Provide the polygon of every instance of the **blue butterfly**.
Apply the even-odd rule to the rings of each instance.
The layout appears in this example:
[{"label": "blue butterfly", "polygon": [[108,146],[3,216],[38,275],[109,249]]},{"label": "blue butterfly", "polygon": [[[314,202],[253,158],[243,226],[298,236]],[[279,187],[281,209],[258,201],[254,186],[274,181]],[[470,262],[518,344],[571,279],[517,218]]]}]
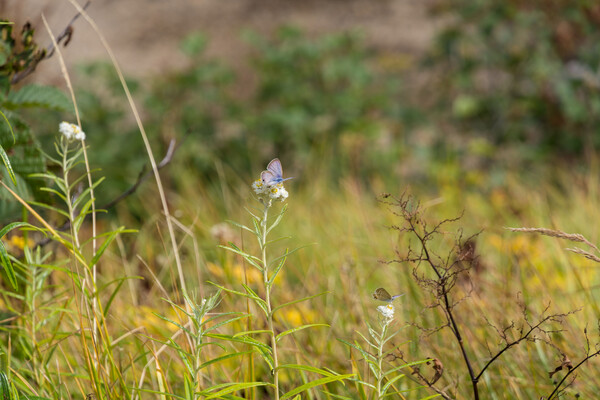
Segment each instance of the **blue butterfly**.
[{"label": "blue butterfly", "polygon": [[394,301],[396,299],[404,295],[405,294],[393,295],[395,296],[390,295],[388,291],[385,289],[381,287],[381,288],[376,289],[372,296],[374,299],[390,303]]},{"label": "blue butterfly", "polygon": [[284,178],[282,176],[282,168],[280,160],[276,158],[269,162],[266,170],[261,173],[261,178],[264,184],[268,186],[271,186],[293,178],[294,177]]}]

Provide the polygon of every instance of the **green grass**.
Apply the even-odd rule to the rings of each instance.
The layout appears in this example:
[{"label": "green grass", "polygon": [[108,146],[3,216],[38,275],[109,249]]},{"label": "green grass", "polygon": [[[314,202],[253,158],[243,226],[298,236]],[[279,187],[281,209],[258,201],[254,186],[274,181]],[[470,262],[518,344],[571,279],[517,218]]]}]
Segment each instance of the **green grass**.
[{"label": "green grass", "polygon": [[[373,145],[360,132],[396,127],[390,115],[365,112],[363,122],[341,120],[326,147],[303,145],[301,152],[284,142],[286,175],[297,177],[287,183],[287,212],[268,237],[284,237],[268,246],[266,256],[254,236],[228,220],[254,228],[250,212],[262,215],[250,185],[264,167],[260,161],[269,147],[257,140],[250,151],[244,139],[222,146],[220,159],[207,149],[199,163],[195,149],[211,141],[218,129],[203,139],[188,137],[170,165],[161,171],[162,185],[150,180],[106,217],[99,215],[96,224],[79,211],[94,212],[86,174],[91,170],[95,184],[102,178],[97,166],[82,163],[81,143],[60,140],[61,156],[44,180],[56,200],[38,219],[31,208],[22,215],[52,238],[52,244],[34,248],[39,232],[24,232],[5,239],[15,267],[18,289],[6,282],[0,292],[2,311],[2,394],[15,398],[3,374],[21,394],[44,399],[80,399],[92,394],[99,399],[135,399],[274,398],[278,386],[281,398],[338,399],[376,399],[375,381],[389,382],[393,399],[422,399],[439,394],[451,399],[472,399],[473,389],[459,343],[448,324],[448,310],[438,306],[446,294],[475,376],[505,346],[518,340],[482,374],[478,386],[481,399],[536,398],[549,395],[567,372],[548,375],[568,359],[575,366],[598,346],[598,264],[564,248],[584,245],[557,238],[510,231],[505,227],[543,227],[584,235],[593,243],[600,243],[595,223],[600,217],[596,160],[581,172],[565,165],[535,166],[525,173],[499,169],[467,169],[455,158],[442,159],[428,142],[413,150],[408,139],[401,150],[406,160],[384,142]],[[426,262],[395,262],[420,249],[415,233],[397,229],[405,225],[400,208],[381,202],[384,191],[394,196],[411,195],[424,211],[407,222],[421,221],[431,226],[462,214],[461,219],[442,225],[425,244],[435,263],[454,263],[461,240],[478,233],[474,252],[479,264],[459,275],[449,288]],[[563,398],[594,398],[600,387],[596,357],[577,370],[577,379],[561,386]],[[372,293],[379,287],[405,295],[395,302],[396,314],[387,334],[400,331],[383,345],[378,333],[381,322]],[[295,248],[273,284],[264,282],[265,275],[247,263],[248,258],[261,262]],[[300,87],[292,67],[296,57],[283,58],[282,75],[269,84],[290,83],[279,88]],[[276,101],[265,101],[276,108],[272,123],[296,139],[289,127],[288,112]],[[352,110],[363,96],[338,94],[337,88],[323,104],[345,104]],[[295,127],[304,134],[313,133],[313,122],[324,114],[318,109]],[[364,74],[334,52],[331,61],[351,76]],[[266,131],[265,121],[250,109],[246,127]],[[314,55],[329,49],[314,48],[295,34],[297,49]],[[135,153],[128,143],[141,143],[137,135],[119,144],[128,159]],[[273,315],[261,312],[260,303],[275,306],[292,303]],[[332,44],[350,45],[350,54],[363,60],[352,41],[340,37]],[[108,179],[95,188],[95,192],[119,192]],[[274,357],[274,336],[309,325],[315,325],[280,338]],[[97,159],[127,169],[106,151]],[[184,115],[198,117],[194,103],[176,121],[186,126]],[[413,166],[405,175],[389,169],[401,163]],[[291,103],[307,108],[315,101],[302,96]],[[65,218],[74,223],[68,232],[55,232]],[[536,341],[519,340],[541,320],[546,321],[528,337]],[[111,129],[97,123],[97,132],[87,132],[89,137]],[[389,105],[374,94],[372,107]],[[310,96],[322,93],[319,78]],[[283,205],[277,202],[269,215],[276,215]],[[79,207],[67,205],[75,193]],[[397,369],[383,380],[380,372]],[[339,117],[337,106],[326,112]],[[73,182],[81,178],[83,193]],[[163,108],[159,90],[154,99]],[[97,244],[88,240],[98,231]],[[466,257],[456,266],[471,264]],[[142,122],[137,127],[146,140]],[[360,87],[371,88],[369,78]],[[359,349],[377,349],[367,355]]]},{"label": "green grass", "polygon": [[[597,212],[593,206],[597,189],[592,178],[574,185],[572,175],[558,171],[560,184],[570,185],[570,192],[561,192],[540,181],[535,187],[512,176],[505,187],[497,187],[489,194],[445,186],[432,197],[431,190],[414,189],[414,194],[426,207],[427,219],[433,221],[465,212],[463,218],[446,229],[464,228],[466,237],[483,229],[477,240],[477,251],[482,267],[470,274],[471,284],[458,285],[452,297],[455,301],[462,300],[455,311],[475,366],[480,368],[503,342],[486,318],[500,330],[514,321],[517,327],[525,323],[519,302],[526,302],[531,323],[549,306],[547,314],[557,314],[582,309],[561,324],[551,323],[547,329],[562,330],[544,337],[553,344],[524,342],[508,351],[482,378],[481,391],[491,398],[525,398],[549,394],[553,389],[548,373],[561,363],[554,345],[575,362],[585,356],[585,339],[583,331],[587,325],[592,345],[598,312],[594,299],[597,292],[596,264],[563,250],[571,244],[560,240],[506,231],[505,226],[547,226],[571,232],[581,232],[593,241],[595,234],[589,222]],[[429,335],[412,324],[427,328],[439,327],[444,321],[442,312],[427,309],[433,298],[415,284],[409,264],[381,264],[406,252],[408,239],[388,227],[399,222],[377,199],[377,193],[365,190],[360,183],[349,179],[334,184],[318,178],[302,185],[288,181],[288,213],[274,234],[291,237],[276,246],[281,248],[310,245],[291,256],[272,293],[279,304],[323,292],[327,294],[281,314],[277,319],[280,331],[306,323],[329,323],[331,328],[316,328],[301,332],[283,341],[285,363],[307,364],[344,373],[351,373],[350,352],[336,339],[357,340],[356,331],[365,331],[365,322],[376,322],[376,303],[370,295],[376,287],[384,286],[390,291],[407,294],[398,301],[397,327],[406,326],[394,343],[408,342],[400,347],[410,361],[434,357],[443,361],[444,373],[438,385],[459,398],[471,398],[470,384],[457,346],[448,328]],[[180,222],[193,232],[193,236],[180,235],[186,278],[192,292],[208,294],[214,291],[207,280],[239,291],[245,278],[255,289],[259,279],[242,260],[217,248],[219,241],[210,236],[210,228],[229,219],[249,224],[249,217],[243,209],[254,203],[249,186],[241,183],[233,187],[206,187],[191,179],[189,192],[172,198]],[[150,310],[162,315],[168,311],[155,282],[147,278],[145,283],[137,280],[130,295],[124,289],[113,305],[116,335],[124,334],[123,327],[148,326],[152,333],[168,336],[168,328],[157,323]],[[170,294],[178,292],[172,262],[163,250],[168,245],[159,239],[156,215],[138,234],[127,257],[132,268],[147,277],[136,256],[146,261]],[[577,382],[568,392],[591,396],[598,387],[594,375],[596,360],[580,370]],[[225,295],[217,310],[246,312],[248,305],[239,297]],[[257,250],[252,238],[232,226],[230,239],[250,253]],[[215,367],[212,377],[230,379],[241,376],[239,365],[224,364]],[[120,320],[130,313],[131,297],[137,298],[147,312],[134,312],[135,322]],[[354,388],[337,384],[327,388],[354,398],[358,396]],[[101,266],[107,276],[124,274],[118,262]],[[301,385],[300,377],[283,375],[282,385],[289,388]],[[264,365],[255,365],[257,380],[268,380],[269,374]],[[253,329],[263,329],[257,310],[251,308]],[[442,241],[433,243],[433,249],[443,255],[449,243]],[[422,389],[406,397],[421,398],[433,392]],[[163,361],[176,370],[176,361],[165,354]],[[400,388],[412,387],[408,379],[403,379]],[[314,391],[316,398],[327,397]]]}]

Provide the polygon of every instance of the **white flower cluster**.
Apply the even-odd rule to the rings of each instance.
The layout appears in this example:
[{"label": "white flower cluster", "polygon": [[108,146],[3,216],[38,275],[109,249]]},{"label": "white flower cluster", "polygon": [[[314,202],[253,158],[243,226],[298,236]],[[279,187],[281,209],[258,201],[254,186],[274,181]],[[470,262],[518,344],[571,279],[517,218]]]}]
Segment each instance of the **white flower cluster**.
[{"label": "white flower cluster", "polygon": [[263,198],[267,198],[271,200],[279,200],[283,201],[286,200],[289,194],[282,183],[272,184],[274,185],[268,185],[263,182],[262,179],[258,179],[252,184],[252,188],[259,197]]},{"label": "white flower cluster", "polygon": [[65,138],[69,140],[73,139],[78,140],[85,140],[86,136],[84,132],[81,130],[80,126],[70,123],[64,121],[59,124],[59,132],[63,134]]},{"label": "white flower cluster", "polygon": [[389,303],[390,304],[379,306],[377,307],[377,311],[380,313],[383,318],[386,325],[390,323],[393,319],[395,310],[393,304]]}]

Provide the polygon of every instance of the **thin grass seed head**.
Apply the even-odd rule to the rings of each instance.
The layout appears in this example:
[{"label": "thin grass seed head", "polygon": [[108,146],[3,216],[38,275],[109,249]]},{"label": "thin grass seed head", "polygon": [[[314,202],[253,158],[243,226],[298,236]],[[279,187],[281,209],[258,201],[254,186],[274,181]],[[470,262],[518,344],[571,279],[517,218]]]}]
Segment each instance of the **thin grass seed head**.
[{"label": "thin grass seed head", "polygon": [[81,127],[75,124],[69,123],[64,121],[59,124],[59,132],[63,134],[64,137],[68,140],[86,140],[86,134],[82,131]]}]

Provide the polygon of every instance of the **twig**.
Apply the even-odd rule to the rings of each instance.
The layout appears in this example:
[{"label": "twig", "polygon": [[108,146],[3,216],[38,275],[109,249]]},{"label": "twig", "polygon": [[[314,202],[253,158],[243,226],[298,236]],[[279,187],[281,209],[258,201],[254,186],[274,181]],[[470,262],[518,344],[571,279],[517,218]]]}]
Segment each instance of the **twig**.
[{"label": "twig", "polygon": [[[432,239],[433,235],[441,233],[440,229],[445,224],[457,221],[461,218],[447,219],[435,224],[433,228],[428,228],[426,222],[420,216],[421,212],[418,201],[414,204],[411,197],[403,195],[399,198],[394,198],[395,203],[386,204],[399,206],[401,213],[391,212],[403,218],[406,226],[400,230],[412,233],[420,244],[419,252],[412,260],[418,264],[423,262],[429,265],[438,279],[430,280],[424,279],[419,281],[423,283],[428,282],[428,287],[433,287],[436,299],[442,302],[441,307],[444,311],[449,326],[458,344],[472,384],[474,400],[479,400],[479,393],[478,386],[479,376],[475,372],[471,361],[468,355],[461,332],[453,312],[454,305],[450,300],[449,295],[457,276],[463,269],[451,270],[455,263],[450,262],[450,256],[446,261],[446,265],[438,265],[433,258],[427,243]],[[384,199],[392,196],[384,195]],[[437,258],[442,262],[442,258]]]},{"label": "twig", "polygon": [[594,353],[590,354],[589,354],[575,366],[569,370],[557,385],[551,393],[547,398],[547,400],[551,400],[557,393],[559,389],[568,377],[583,364],[593,357],[600,355],[600,350],[599,350]]},{"label": "twig", "polygon": [[[136,181],[131,187],[126,190],[120,195],[102,207],[102,209],[108,209],[114,207],[118,203],[135,192],[140,185],[148,179],[151,175],[152,171],[148,170],[144,167],[140,172]],[[157,167],[159,170],[171,162],[173,156],[175,152],[178,147],[175,146],[176,143],[174,139],[172,139],[169,144],[166,155],[157,165]]]},{"label": "twig", "polygon": [[481,369],[476,378],[479,380],[488,367],[505,352],[509,350],[512,347],[523,341],[537,341],[538,339],[534,337],[529,339],[529,337],[534,331],[549,332],[541,327],[542,325],[549,321],[556,321],[560,322],[560,318],[567,317],[581,310],[575,310],[567,313],[559,314],[555,314],[544,316],[534,325],[529,324],[529,328],[527,332],[523,333],[522,329],[519,338],[512,341],[508,340],[506,332],[514,327],[514,322],[501,332],[488,319],[488,324],[494,328],[505,342],[505,346],[496,353]]},{"label": "twig", "polygon": [[[100,208],[106,210],[112,208],[117,204],[135,192],[143,182],[145,182],[151,175],[151,171],[146,171],[146,167],[143,167],[139,174],[135,183],[129,188],[121,194]],[[175,145],[176,144],[175,139],[172,139],[167,150],[165,157],[157,164],[157,168],[160,169],[166,166],[171,162],[176,151],[180,147]],[[53,238],[44,238],[36,243],[32,248],[42,247],[48,244]],[[67,231],[70,227],[70,221],[67,221],[55,230],[59,231]]]},{"label": "twig", "polygon": [[[436,381],[440,378],[443,370],[443,367],[437,358],[431,357],[431,361],[427,362],[427,366],[432,362],[435,373],[431,380],[426,378],[422,373],[419,366],[412,366],[408,365],[407,367],[411,374],[404,375],[408,378],[414,382],[423,385],[423,384],[427,386],[438,394],[446,400],[455,400],[443,390],[435,386]],[[388,354],[395,359],[401,360],[404,364],[411,364],[405,360],[402,352],[398,349],[398,355],[392,353]]]},{"label": "twig", "polygon": [[[48,59],[53,56],[55,49],[54,43],[51,43],[46,49],[41,52],[41,57],[35,58],[31,64],[24,70],[14,74],[11,80],[11,86],[19,82],[29,75],[34,72],[38,64],[42,61]],[[71,20],[63,30],[56,38],[57,45],[61,43],[64,40],[63,46],[67,46],[71,39],[74,29],[72,25],[81,15],[79,11]],[[83,7],[84,11],[91,3],[91,0],[88,0]]]}]

